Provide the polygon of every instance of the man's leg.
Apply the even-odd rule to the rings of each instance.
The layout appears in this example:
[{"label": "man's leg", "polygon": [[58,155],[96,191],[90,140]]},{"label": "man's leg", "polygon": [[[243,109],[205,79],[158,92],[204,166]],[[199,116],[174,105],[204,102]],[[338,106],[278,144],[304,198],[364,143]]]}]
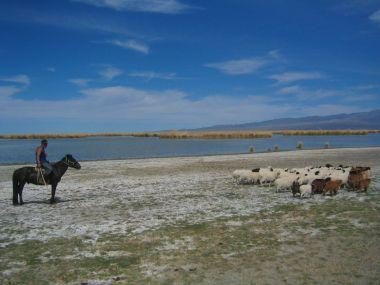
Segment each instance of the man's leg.
[{"label": "man's leg", "polygon": [[53,170],[53,169],[52,165],[48,162],[42,162],[42,165],[45,170],[45,176],[48,176]]}]

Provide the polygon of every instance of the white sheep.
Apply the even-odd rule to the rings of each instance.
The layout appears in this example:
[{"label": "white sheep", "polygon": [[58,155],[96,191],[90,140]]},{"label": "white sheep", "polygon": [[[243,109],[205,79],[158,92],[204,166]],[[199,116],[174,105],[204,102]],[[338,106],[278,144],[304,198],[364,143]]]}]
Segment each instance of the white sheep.
[{"label": "white sheep", "polygon": [[232,175],[236,182],[240,184],[257,184],[260,179],[260,176],[258,172],[253,172],[250,170],[242,169],[238,169],[240,170],[235,170]]},{"label": "white sheep", "polygon": [[298,180],[301,185],[304,184],[309,184],[310,178],[312,175],[309,173],[303,173],[305,174],[301,174],[300,173],[299,178]]},{"label": "white sheep", "polygon": [[260,168],[259,172],[258,172],[260,176],[260,184],[264,185],[266,184],[270,185],[277,179],[278,175],[279,174],[272,169],[274,168]]},{"label": "white sheep", "polygon": [[298,176],[294,174],[290,173],[287,173],[287,175],[283,175],[279,178],[277,178],[274,182],[276,188],[276,192],[288,190],[290,190],[293,184],[298,178]]},{"label": "white sheep", "polygon": [[287,169],[267,167],[268,168],[257,168],[253,170],[240,169],[233,172],[233,176],[236,181],[241,184],[246,184],[275,185],[277,192],[281,190],[290,190],[295,181],[300,184],[301,197],[311,196],[311,185],[314,180],[319,179],[325,179],[330,177],[333,180],[342,180],[342,185],[346,184],[348,180],[349,174],[352,168],[340,166],[338,167],[333,167],[329,165],[316,167],[307,166],[309,167]]},{"label": "white sheep", "polygon": [[329,176],[330,176],[332,180],[342,180],[342,185],[345,185],[347,183],[350,170],[352,169],[350,168],[346,168],[348,169],[338,169],[332,170]]},{"label": "white sheep", "polygon": [[307,196],[310,197],[312,196],[312,188],[310,184],[304,184],[306,185],[301,185],[300,188],[300,197],[303,198]]}]

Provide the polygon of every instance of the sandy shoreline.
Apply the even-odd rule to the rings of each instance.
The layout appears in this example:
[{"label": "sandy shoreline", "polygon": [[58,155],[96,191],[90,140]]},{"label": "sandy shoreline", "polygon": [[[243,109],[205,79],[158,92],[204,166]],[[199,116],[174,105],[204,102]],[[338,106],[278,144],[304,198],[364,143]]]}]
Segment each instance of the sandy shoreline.
[{"label": "sandy shoreline", "polygon": [[[11,172],[20,165],[0,165],[0,255],[5,256],[0,262],[0,279],[17,281],[17,274],[10,272],[9,264],[20,261],[14,255],[28,244],[36,243],[41,247],[36,257],[41,263],[41,268],[47,266],[51,260],[60,263],[76,260],[89,260],[83,266],[82,278],[101,280],[110,278],[117,273],[108,273],[102,276],[92,276],[90,267],[94,259],[121,261],[126,255],[139,257],[135,267],[125,268],[126,274],[135,274],[134,281],[149,281],[159,284],[163,280],[182,280],[186,276],[190,283],[201,283],[208,279],[213,285],[216,277],[211,274],[216,268],[205,266],[204,261],[211,257],[202,257],[205,250],[201,245],[221,229],[220,236],[230,240],[231,231],[235,237],[229,244],[239,243],[245,248],[224,249],[212,257],[227,264],[226,270],[236,270],[235,265],[239,263],[244,277],[249,279],[247,259],[252,258],[245,255],[253,241],[247,241],[245,235],[251,235],[252,219],[260,224],[254,227],[264,239],[263,247],[279,246],[280,252],[285,249],[289,239],[299,247],[315,238],[319,240],[326,238],[337,239],[333,229],[349,230],[360,240],[366,237],[360,235],[364,227],[374,246],[370,252],[378,250],[380,222],[378,218],[380,211],[379,179],[380,175],[380,148],[347,148],[343,149],[311,150],[231,155],[116,160],[83,162],[81,171],[70,170],[64,177],[56,192],[60,202],[52,206],[47,203],[50,194],[45,188],[27,185],[24,194],[25,205],[21,207],[11,206]],[[254,186],[235,185],[230,175],[234,169],[270,166],[277,167],[300,167],[310,165],[322,165],[327,163],[351,165],[364,165],[372,167],[374,179],[369,192],[363,194],[341,191],[335,198],[316,196],[311,199],[300,200],[292,198],[290,193],[275,193],[273,189]],[[150,258],[151,251],[140,257],[141,252],[132,253],[119,244],[120,239],[127,244],[133,241],[140,243],[153,238],[155,246],[153,251],[160,262]],[[181,264],[197,264],[198,273],[167,271],[173,262],[166,259],[166,255],[180,257],[182,251],[182,259],[175,261]],[[68,245],[64,252],[52,252],[50,244],[61,240]],[[322,224],[329,222],[329,227],[314,223],[316,217],[325,213],[338,218],[321,220]],[[379,277],[379,272],[375,270],[357,279],[363,281]],[[271,275],[264,270],[260,274],[263,281],[270,282]],[[305,240],[298,244],[298,235],[294,232],[307,231],[302,236]],[[18,272],[30,273],[28,262]],[[223,284],[227,279],[223,277],[214,284]],[[303,213],[289,219],[293,212]],[[192,230],[199,225],[203,225],[196,233]],[[233,257],[238,253],[243,256],[237,260]],[[282,219],[281,227],[274,223]],[[72,246],[78,239],[83,242]],[[318,280],[317,276],[311,275],[312,280]],[[269,225],[262,228],[264,220]],[[344,249],[345,241],[338,247]],[[295,283],[302,283],[298,276]],[[375,263],[379,265],[379,258],[375,258]],[[240,284],[232,281],[224,284]],[[343,282],[342,276],[335,280]],[[66,282],[78,280],[73,277]],[[353,261],[347,257],[348,264]],[[209,228],[216,229],[210,233]],[[110,243],[115,245],[108,249]],[[270,246],[267,241],[274,242]]]}]

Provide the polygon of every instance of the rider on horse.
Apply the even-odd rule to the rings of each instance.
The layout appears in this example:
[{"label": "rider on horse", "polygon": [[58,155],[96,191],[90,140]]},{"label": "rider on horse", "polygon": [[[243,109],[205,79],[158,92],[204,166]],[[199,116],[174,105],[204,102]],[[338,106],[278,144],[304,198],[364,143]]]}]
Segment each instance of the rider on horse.
[{"label": "rider on horse", "polygon": [[43,167],[45,170],[45,175],[47,176],[53,171],[55,174],[55,170],[53,167],[47,159],[47,156],[46,149],[48,145],[48,141],[45,139],[44,138],[41,142],[41,145],[36,148],[36,158],[37,168],[39,168]]}]

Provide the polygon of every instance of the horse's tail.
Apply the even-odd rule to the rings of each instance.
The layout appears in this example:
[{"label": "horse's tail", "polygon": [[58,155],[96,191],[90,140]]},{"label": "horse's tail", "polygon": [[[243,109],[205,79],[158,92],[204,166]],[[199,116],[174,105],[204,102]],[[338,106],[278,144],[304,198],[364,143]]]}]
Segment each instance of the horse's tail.
[{"label": "horse's tail", "polygon": [[18,198],[19,186],[19,182],[16,171],[13,174],[12,178],[13,186],[13,204],[18,204]]}]

